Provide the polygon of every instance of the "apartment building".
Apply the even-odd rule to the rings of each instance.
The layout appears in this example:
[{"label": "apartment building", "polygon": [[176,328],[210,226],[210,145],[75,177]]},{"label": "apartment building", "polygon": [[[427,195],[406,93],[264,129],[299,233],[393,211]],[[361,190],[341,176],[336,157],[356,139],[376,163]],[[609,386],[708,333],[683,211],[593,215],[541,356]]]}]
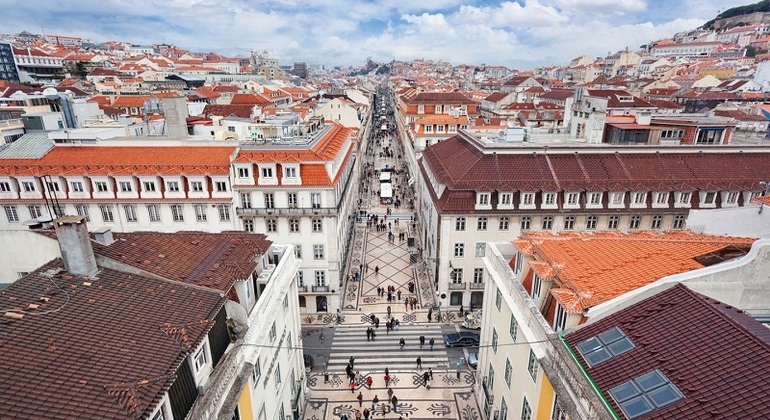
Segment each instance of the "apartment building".
[{"label": "apartment building", "polygon": [[52,221],[55,229],[17,234],[17,246],[43,251],[52,249],[44,243],[59,242],[55,258],[5,289],[0,299],[7,314],[3,328],[2,387],[19,391],[0,394],[0,411],[13,418],[152,419],[276,418],[301,417],[302,405],[297,403],[305,393],[298,303],[296,297],[296,260],[290,246],[273,245],[262,235],[234,232],[220,234],[192,232],[170,234],[150,232],[114,233],[106,229],[90,237],[84,216],[63,216]]},{"label": "apartment building", "polygon": [[[590,353],[582,342],[596,334],[610,344],[607,321],[628,310],[637,315],[633,320],[623,317],[629,336],[640,349],[627,354],[635,360],[608,364],[612,370],[622,366],[641,370],[652,365],[672,366],[693,356],[701,358],[704,351],[692,353],[683,346],[674,346],[674,338],[665,340],[665,350],[655,347],[643,331],[666,325],[657,335],[689,328],[699,337],[709,334],[681,316],[665,316],[659,311],[698,311],[674,299],[656,298],[657,294],[679,288],[681,283],[697,292],[744,312],[759,317],[767,316],[767,308],[762,302],[768,287],[760,282],[770,248],[766,240],[754,243],[754,239],[695,234],[689,231],[667,232],[644,231],[629,233],[604,231],[554,234],[547,232],[529,232],[513,242],[489,243],[484,260],[484,267],[488,272],[478,366],[477,397],[489,419],[524,418],[578,419],[629,418],[607,394],[611,386],[601,383],[602,396],[595,386],[598,377],[619,383],[620,377],[603,368],[591,371],[601,360],[603,352]],[[722,395],[711,387],[685,390],[689,406],[709,407]],[[673,381],[691,383],[705,376],[678,369]],[[705,341],[721,348],[732,346],[736,340],[726,338],[718,343],[711,339]],[[653,312],[645,299],[652,298],[665,303]],[[714,331],[704,317],[702,321],[709,331]],[[619,342],[613,344],[613,351],[623,348]],[[696,364],[716,366],[701,359]],[[626,380],[639,376],[628,372]]]},{"label": "apartment building", "polygon": [[[118,232],[154,231],[159,232],[197,231],[212,232],[234,231],[263,232],[276,242],[296,245],[295,255],[303,261],[298,277],[303,312],[332,311],[339,306],[338,290],[343,276],[346,251],[352,228],[350,221],[356,211],[350,189],[354,184],[355,138],[351,130],[338,125],[320,123],[315,131],[258,142],[244,143],[220,141],[114,139],[85,144],[53,143],[49,140],[15,142],[0,155],[0,202],[6,215],[0,222],[0,231],[23,230],[65,214],[86,216],[92,229],[108,228]],[[21,273],[28,272],[30,267],[11,260],[2,273],[2,283],[11,283]]]},{"label": "apartment building", "polygon": [[449,297],[441,304],[457,307],[482,307],[485,276],[482,261],[486,242],[504,240],[528,231],[579,231],[615,230],[622,231],[651,230],[663,231],[684,229],[690,209],[719,209],[745,206],[765,189],[761,182],[770,176],[770,149],[763,147],[658,147],[654,148],[558,145],[537,145],[512,141],[508,138],[480,137],[462,130],[459,134],[427,148],[423,154],[417,182],[418,198],[417,212],[421,228],[420,236],[429,271],[439,291]]}]

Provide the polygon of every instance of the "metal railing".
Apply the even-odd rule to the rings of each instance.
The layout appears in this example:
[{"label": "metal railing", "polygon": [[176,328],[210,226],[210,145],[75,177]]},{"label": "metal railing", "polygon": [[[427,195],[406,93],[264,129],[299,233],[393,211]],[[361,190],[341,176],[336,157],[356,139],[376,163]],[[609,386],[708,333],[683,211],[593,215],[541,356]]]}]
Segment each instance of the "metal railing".
[{"label": "metal railing", "polygon": [[7,120],[0,120],[0,128],[4,127],[17,126],[22,126],[23,128],[23,123],[22,119],[9,119]]},{"label": "metal railing", "polygon": [[312,291],[315,292],[329,292],[329,286],[312,286]]},{"label": "metal railing", "polygon": [[451,290],[466,290],[467,283],[449,283],[448,285],[448,289]]},{"label": "metal railing", "polygon": [[237,207],[236,210],[237,215],[242,216],[246,215],[247,216],[303,216],[324,215],[325,216],[338,214],[338,209],[334,207],[298,208],[300,207],[272,208],[245,208]]},{"label": "metal railing", "polygon": [[470,285],[470,289],[473,290],[483,290],[485,287],[485,283],[481,282],[477,282],[475,283],[471,283]]}]

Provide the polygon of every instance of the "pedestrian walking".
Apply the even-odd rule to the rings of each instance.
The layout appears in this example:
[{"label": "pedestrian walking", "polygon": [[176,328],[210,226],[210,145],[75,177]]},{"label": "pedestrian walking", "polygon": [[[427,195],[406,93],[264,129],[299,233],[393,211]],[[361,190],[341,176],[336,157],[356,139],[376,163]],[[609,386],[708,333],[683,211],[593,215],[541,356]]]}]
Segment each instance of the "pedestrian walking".
[{"label": "pedestrian walking", "polygon": [[376,407],[376,406],[379,402],[379,399],[377,395],[375,395],[372,401],[372,410],[374,411]]},{"label": "pedestrian walking", "polygon": [[388,304],[386,311],[387,311],[387,316],[390,317],[391,317],[391,308]]},{"label": "pedestrian walking", "polygon": [[426,388],[428,388],[430,387],[429,382],[430,378],[430,375],[427,371],[422,374],[423,380],[426,386]]},{"label": "pedestrian walking", "polygon": [[434,338],[430,338],[429,342],[430,350],[433,350],[434,342],[435,344]]},{"label": "pedestrian walking", "polygon": [[417,369],[421,369],[422,367],[421,358],[419,355],[416,360]]},{"label": "pedestrian walking", "polygon": [[385,373],[384,377],[384,381],[386,385],[386,388],[389,388],[390,379],[391,379],[388,373]]},{"label": "pedestrian walking", "polygon": [[362,414],[360,410],[356,410],[355,414],[356,418],[356,420],[361,420],[362,418]]},{"label": "pedestrian walking", "polygon": [[397,296],[399,301],[401,300],[401,292],[400,288],[397,292]]},{"label": "pedestrian walking", "polygon": [[425,342],[425,338],[424,335],[422,335],[419,337],[420,349],[422,349]]},{"label": "pedestrian walking", "polygon": [[404,302],[405,308],[405,312],[408,312],[409,306],[409,300],[407,299],[406,298]]},{"label": "pedestrian walking", "polygon": [[430,308],[428,312],[427,317],[428,322],[431,322],[432,320],[432,308]]},{"label": "pedestrian walking", "polygon": [[377,266],[375,266],[375,274],[378,275],[379,269],[379,267]]},{"label": "pedestrian walking", "polygon": [[387,407],[385,403],[382,403],[381,406],[382,415],[385,416],[387,411]]},{"label": "pedestrian walking", "polygon": [[350,384],[351,393],[354,393],[356,385],[355,381],[351,381]]},{"label": "pedestrian walking", "polygon": [[402,348],[403,350],[405,343],[405,342],[404,338],[401,338],[399,342],[401,350]]},{"label": "pedestrian walking", "polygon": [[388,402],[391,402],[393,397],[393,395],[394,393],[392,388],[388,388]]},{"label": "pedestrian walking", "polygon": [[367,387],[371,390],[372,384],[373,384],[373,380],[372,380],[371,376],[367,376],[365,382]]},{"label": "pedestrian walking", "polygon": [[362,407],[363,395],[360,391],[357,397],[357,398],[359,402],[359,407]]},{"label": "pedestrian walking", "polygon": [[433,379],[433,375],[432,368],[429,368],[428,371],[430,380],[432,381]]},{"label": "pedestrian walking", "polygon": [[369,267],[369,265],[367,261],[365,264],[365,273],[368,273]]},{"label": "pedestrian walking", "polygon": [[397,409],[398,399],[394,394],[391,400],[393,405],[394,412],[398,413],[397,412]]},{"label": "pedestrian walking", "polygon": [[378,317],[375,317],[374,324],[375,322],[375,328],[379,328],[379,324],[380,320]]},{"label": "pedestrian walking", "polygon": [[392,326],[391,322],[392,321],[388,320],[385,325],[386,327],[386,334],[388,334]]},{"label": "pedestrian walking", "polygon": [[371,333],[371,327],[369,327],[368,329],[367,327],[366,333],[367,337],[367,341],[370,341]]},{"label": "pedestrian walking", "polygon": [[364,420],[369,420],[370,415],[370,411],[367,407],[363,412]]},{"label": "pedestrian walking", "polygon": [[354,362],[355,360],[353,356],[352,355],[349,359],[349,364],[351,368],[351,370],[354,369]]},{"label": "pedestrian walking", "polygon": [[459,314],[462,318],[464,315],[463,305],[460,305],[459,312]]},{"label": "pedestrian walking", "polygon": [[372,330],[371,333],[371,340],[374,341],[375,341],[376,334],[374,330]]}]

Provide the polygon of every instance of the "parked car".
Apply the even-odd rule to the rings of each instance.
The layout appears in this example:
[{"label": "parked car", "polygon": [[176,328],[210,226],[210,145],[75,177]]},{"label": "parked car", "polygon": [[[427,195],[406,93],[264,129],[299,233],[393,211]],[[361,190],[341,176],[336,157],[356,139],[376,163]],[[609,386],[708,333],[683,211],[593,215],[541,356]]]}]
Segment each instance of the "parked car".
[{"label": "parked car", "polygon": [[480,338],[479,334],[466,331],[450,334],[445,336],[445,343],[447,347],[460,347],[479,346]]},{"label": "parked car", "polygon": [[312,356],[307,354],[303,354],[305,368],[309,370],[312,370],[314,365],[314,360]]},{"label": "parked car", "polygon": [[478,352],[473,352],[468,355],[468,360],[467,358],[468,365],[472,368],[477,368],[478,360]]}]

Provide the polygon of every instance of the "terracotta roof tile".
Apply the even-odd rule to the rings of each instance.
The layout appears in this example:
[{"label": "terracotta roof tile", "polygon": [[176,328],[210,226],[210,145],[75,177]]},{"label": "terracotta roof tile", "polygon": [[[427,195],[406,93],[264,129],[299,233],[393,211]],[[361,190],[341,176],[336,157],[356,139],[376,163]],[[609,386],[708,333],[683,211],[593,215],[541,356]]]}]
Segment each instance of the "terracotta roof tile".
[{"label": "terracotta roof tile", "polygon": [[[97,278],[89,279],[90,285],[85,285],[83,278],[66,275],[62,260],[56,259],[0,292],[0,308],[17,308],[13,312],[26,314],[20,319],[6,318],[0,327],[0,371],[0,410],[4,418],[93,419],[131,419],[148,416],[174,381],[174,373],[188,355],[188,349],[180,345],[162,329],[164,325],[185,325],[211,321],[224,305],[225,299],[219,291],[197,288],[181,283],[124,273],[101,267]],[[201,328],[191,332],[188,342],[199,344],[210,328]],[[41,305],[35,309],[27,309],[30,303]],[[50,298],[45,303],[41,297]]]},{"label": "terracotta roof tile", "polygon": [[[573,232],[558,234],[541,231],[524,233],[516,245],[520,249],[524,249],[522,240],[529,241],[537,260],[532,264],[538,274],[542,273],[544,278],[556,278],[553,295],[568,312],[579,312],[668,276],[705,267],[695,258],[730,247],[749,247],[755,239],[696,234],[689,231],[672,231],[668,232],[642,231],[623,233],[619,231],[589,232]],[[550,265],[553,275],[542,267],[544,263]]]},{"label": "terracotta roof tile", "polygon": [[[769,409],[766,397],[770,384],[770,330],[741,311],[699,294],[679,284],[565,336],[567,342],[588,374],[617,414],[625,418],[619,406],[608,391],[612,388],[656,369],[660,370],[684,395],[684,399],[640,417],[652,419],[766,418]],[[636,346],[632,350],[590,367],[577,349],[577,344],[618,326]]]}]

